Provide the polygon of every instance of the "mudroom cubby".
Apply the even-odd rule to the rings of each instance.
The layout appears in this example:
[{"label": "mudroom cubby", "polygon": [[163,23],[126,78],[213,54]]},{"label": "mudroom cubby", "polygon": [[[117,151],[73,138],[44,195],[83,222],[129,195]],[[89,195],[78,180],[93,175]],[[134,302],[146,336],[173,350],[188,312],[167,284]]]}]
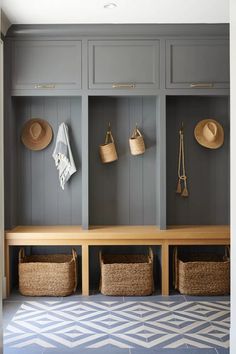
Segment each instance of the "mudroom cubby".
[{"label": "mudroom cubby", "polygon": [[[81,213],[82,197],[81,199],[82,181],[81,136],[81,97],[30,97],[12,97],[12,115],[6,120],[5,127],[6,134],[5,145],[6,162],[5,175],[5,186],[7,193],[5,211],[6,223],[6,227],[10,228],[15,225],[80,225],[82,217]],[[56,133],[61,122],[66,122],[69,127],[70,140],[77,171],[72,177],[66,186],[64,191],[60,188],[58,173],[52,155],[55,145]],[[53,138],[49,146],[45,149],[41,151],[31,151],[24,146],[21,141],[21,133],[23,124],[31,118],[39,118],[46,119],[53,129]]]},{"label": "mudroom cubby", "polygon": [[[157,197],[158,189],[156,172],[157,168],[157,155],[156,151],[158,142],[157,119],[157,98],[148,96],[122,97],[90,97],[89,102],[89,208],[90,225],[154,225],[158,224],[157,209]],[[105,135],[110,122],[118,156],[118,160],[111,163],[103,164],[99,157],[99,145],[104,143]],[[146,146],[146,150],[143,155],[135,156],[131,156],[129,145],[129,138],[135,128],[136,123],[143,135]]]},{"label": "mudroom cubby", "polygon": [[[218,225],[229,224],[229,198],[230,194],[229,187],[229,162],[230,157],[229,150],[229,97],[208,96],[206,97],[192,96],[167,96],[166,126],[167,156],[166,162],[167,166],[167,182],[166,186],[167,196],[167,225]],[[196,140],[194,136],[194,128],[199,121],[206,118],[211,118],[216,120],[224,127],[224,143],[222,147],[218,149],[209,149],[201,146]],[[176,192],[177,184],[178,149],[179,147],[179,130],[183,122],[185,141],[185,159],[188,189],[189,189],[189,198],[180,197]]]},{"label": "mudroom cubby", "polygon": [[[229,79],[228,46],[229,30],[227,25],[139,25],[80,26],[76,25],[23,27],[15,25],[11,27],[5,39],[5,148],[5,249],[7,294],[11,289],[11,284],[17,284],[17,270],[13,265],[17,258],[18,247],[25,246],[29,253],[67,252],[73,246],[77,247],[80,255],[82,274],[82,295],[89,295],[89,291],[98,289],[99,275],[98,250],[129,253],[144,252],[150,245],[156,250],[154,269],[162,274],[157,276],[156,289],[160,288],[163,295],[169,295],[172,251],[171,246],[224,246],[230,244],[229,213]],[[63,192],[60,187],[57,170],[52,157],[58,127],[61,122],[68,123],[70,142],[77,171],[66,184]],[[53,140],[47,148],[37,152],[26,149],[20,139],[22,125],[31,118],[43,118],[53,127]],[[224,130],[224,144],[217,150],[204,148],[197,143],[194,136],[194,128],[198,122],[206,118],[212,118],[221,124]],[[179,132],[182,121],[184,125],[187,182],[189,190],[189,198],[183,198],[176,194]],[[113,135],[119,160],[110,163],[102,164],[99,154],[99,146],[104,143],[109,124]],[[147,148],[143,155],[133,156],[130,151],[129,139],[137,124],[143,136]]]}]

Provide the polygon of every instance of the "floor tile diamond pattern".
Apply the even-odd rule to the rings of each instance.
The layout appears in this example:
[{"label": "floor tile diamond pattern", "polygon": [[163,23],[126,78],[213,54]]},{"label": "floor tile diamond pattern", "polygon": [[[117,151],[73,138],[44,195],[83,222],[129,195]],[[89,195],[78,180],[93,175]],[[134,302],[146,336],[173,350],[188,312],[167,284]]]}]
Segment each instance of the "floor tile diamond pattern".
[{"label": "floor tile diamond pattern", "polygon": [[144,348],[148,349],[163,348],[229,348],[229,318],[230,314],[229,301],[216,301],[212,302],[204,301],[188,301],[184,302],[166,301],[100,301],[96,302],[86,301],[25,301],[20,306],[6,328],[4,336],[5,347],[18,348],[29,348],[35,345],[42,349],[59,348],[102,348],[108,345],[118,348]]}]

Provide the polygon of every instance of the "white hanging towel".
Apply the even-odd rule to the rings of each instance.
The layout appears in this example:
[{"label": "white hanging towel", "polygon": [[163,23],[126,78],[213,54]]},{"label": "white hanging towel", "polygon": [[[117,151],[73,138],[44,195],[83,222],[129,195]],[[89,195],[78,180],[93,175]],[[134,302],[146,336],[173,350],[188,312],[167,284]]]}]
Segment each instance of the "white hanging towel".
[{"label": "white hanging towel", "polygon": [[59,179],[61,187],[64,191],[65,182],[66,183],[72,175],[76,172],[76,168],[71,150],[70,145],[68,134],[68,128],[66,124],[62,123],[59,127],[56,141],[56,145],[54,150],[53,155],[52,155],[55,161],[55,164],[59,172]]}]

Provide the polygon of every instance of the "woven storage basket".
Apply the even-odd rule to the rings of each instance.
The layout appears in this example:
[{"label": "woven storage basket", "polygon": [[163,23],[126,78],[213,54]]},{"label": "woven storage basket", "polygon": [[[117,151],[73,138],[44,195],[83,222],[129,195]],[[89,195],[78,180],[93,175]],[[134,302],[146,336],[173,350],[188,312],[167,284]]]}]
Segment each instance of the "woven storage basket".
[{"label": "woven storage basket", "polygon": [[215,255],[191,255],[187,257],[178,257],[177,248],[174,248],[174,275],[175,289],[179,290],[181,294],[192,295],[221,295],[228,294],[230,290],[230,261],[227,252],[225,256]]},{"label": "woven storage basket", "polygon": [[101,275],[100,288],[103,295],[131,296],[138,296],[151,295],[154,287],[153,282],[153,254],[151,248],[149,251],[149,255],[100,255]]},{"label": "woven storage basket", "polygon": [[132,155],[139,155],[144,153],[145,151],[145,145],[143,137],[141,133],[137,127],[136,127],[130,139],[129,140],[130,150]]},{"label": "woven storage basket", "polygon": [[112,135],[111,130],[108,130],[106,134],[105,140],[105,144],[99,146],[99,152],[102,164],[103,163],[110,163],[117,160],[118,158],[115,145],[113,136]]},{"label": "woven storage basket", "polygon": [[72,250],[72,255],[41,255],[25,256],[24,249],[21,249],[19,253],[19,290],[22,295],[31,296],[66,296],[75,292],[77,285],[77,255],[75,250]]}]

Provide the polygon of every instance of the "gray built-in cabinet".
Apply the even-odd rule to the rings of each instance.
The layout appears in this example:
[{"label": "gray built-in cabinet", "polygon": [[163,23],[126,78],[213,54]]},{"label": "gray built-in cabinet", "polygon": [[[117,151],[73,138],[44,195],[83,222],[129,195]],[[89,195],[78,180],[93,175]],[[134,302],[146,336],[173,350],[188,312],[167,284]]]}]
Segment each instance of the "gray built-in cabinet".
[{"label": "gray built-in cabinet", "polygon": [[159,88],[160,55],[160,46],[159,41],[142,40],[126,40],[124,41],[118,40],[107,41],[89,41],[89,88],[109,88],[140,88],[144,89],[151,88]]},{"label": "gray built-in cabinet", "polygon": [[12,90],[40,90],[44,89],[51,90],[64,90],[68,89],[77,90],[81,88],[82,74],[81,41],[50,41],[40,40],[38,41],[14,41],[12,47],[12,55],[11,59],[12,67]]},{"label": "gray built-in cabinet", "polygon": [[191,39],[186,40],[166,40],[166,88],[229,88],[229,47],[228,40],[216,39],[201,40],[199,39]]},{"label": "gray built-in cabinet", "polygon": [[[10,228],[18,224],[81,224],[86,229],[91,224],[157,225],[164,229],[167,224],[227,224],[229,220],[229,60],[228,25],[78,25],[42,26],[12,26],[5,39],[5,151],[6,227]],[[63,121],[68,123],[78,172],[73,176],[62,193],[60,189],[55,166],[51,157],[58,126]],[[47,119],[54,129],[53,142],[42,152],[30,152],[20,142],[20,133],[24,122],[35,117]],[[226,140],[223,148],[213,151],[200,147],[194,139],[193,132],[195,123],[207,117],[217,119],[224,127]],[[176,196],[178,129],[183,120],[186,130],[186,160],[190,197],[186,199]],[[119,157],[118,161],[111,164],[101,165],[98,153],[98,145],[103,143],[106,130],[110,121]],[[144,155],[135,157],[130,154],[128,140],[136,122],[143,133],[147,149]]]},{"label": "gray built-in cabinet", "polygon": [[[5,225],[8,229],[18,225],[72,225],[81,224],[85,229],[92,225],[156,225],[164,229],[171,224],[229,224],[229,32],[228,25],[171,25],[15,25],[10,28],[4,41],[5,49],[5,213]],[[58,173],[51,157],[59,124],[64,121],[68,124],[73,154],[78,171],[67,184],[63,192],[59,186]],[[54,133],[52,143],[44,150],[37,152],[27,150],[21,143],[20,134],[23,125],[29,118],[44,118],[51,124]],[[194,140],[193,131],[198,121],[209,117],[218,120],[225,129],[225,144],[218,150],[209,150],[202,147]],[[176,196],[178,131],[183,121],[186,134],[186,165],[190,195],[187,199]],[[117,162],[105,165],[101,164],[98,153],[98,145],[104,142],[105,133],[110,121],[119,157]],[[128,140],[136,123],[144,135],[146,150],[144,155],[134,157],[130,154]],[[99,277],[98,246],[90,249],[91,288],[98,287]],[[59,247],[31,247],[31,253],[70,252],[70,248]],[[107,247],[105,252],[145,252],[145,246],[118,248]],[[153,247],[156,258],[155,272],[159,273],[159,247]],[[17,263],[17,250],[13,249],[12,263]],[[17,266],[14,267],[12,280],[17,283]]]}]

